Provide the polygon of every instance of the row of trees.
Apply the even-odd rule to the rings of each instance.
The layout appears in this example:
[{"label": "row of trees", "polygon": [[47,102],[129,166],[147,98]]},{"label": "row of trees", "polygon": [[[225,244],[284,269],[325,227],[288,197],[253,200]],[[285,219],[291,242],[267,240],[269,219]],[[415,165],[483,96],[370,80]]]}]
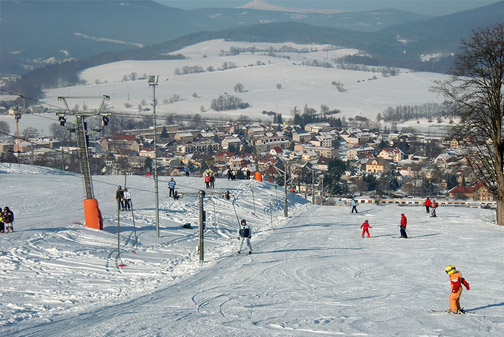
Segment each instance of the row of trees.
[{"label": "row of trees", "polygon": [[424,103],[426,104],[412,106],[408,105],[392,107],[388,107],[384,112],[377,115],[377,121],[393,122],[413,120],[417,120],[421,118],[433,119],[434,118],[448,118],[450,119],[456,117],[458,113],[453,105],[430,103]]},{"label": "row of trees", "polygon": [[216,111],[235,110],[248,108],[250,105],[247,103],[243,102],[243,100],[237,97],[227,94],[221,94],[217,99],[213,99],[211,102],[211,108]]}]

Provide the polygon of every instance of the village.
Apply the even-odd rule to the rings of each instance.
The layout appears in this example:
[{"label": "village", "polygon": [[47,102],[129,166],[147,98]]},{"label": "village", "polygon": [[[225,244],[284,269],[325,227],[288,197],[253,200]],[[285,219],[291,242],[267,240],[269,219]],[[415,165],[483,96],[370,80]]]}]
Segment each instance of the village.
[{"label": "village", "polygon": [[[431,197],[438,199],[491,202],[495,199],[464,162],[464,149],[471,145],[465,140],[451,139],[445,135],[435,134],[423,134],[409,130],[380,131],[353,125],[334,127],[328,122],[308,123],[304,125],[293,125],[289,123],[261,123],[246,121],[203,123],[197,127],[166,123],[157,127],[157,171],[159,176],[175,177],[180,175],[201,176],[209,168],[215,177],[235,179],[257,178],[256,172],[260,172],[260,179],[283,186],[284,170],[287,164],[288,187],[291,192],[300,194],[315,203],[332,204],[334,197],[351,197],[369,196],[375,200],[394,198],[414,197],[418,198]],[[152,176],[154,157],[154,131],[153,127],[129,130],[113,128],[109,136],[102,130],[90,127],[88,141],[92,173],[100,175],[111,174],[116,175],[128,174]],[[1,161],[54,167],[73,172],[79,172],[78,148],[71,135],[72,130],[58,125],[51,125],[53,138],[41,137],[23,132],[21,139],[3,137],[0,147]]]}]

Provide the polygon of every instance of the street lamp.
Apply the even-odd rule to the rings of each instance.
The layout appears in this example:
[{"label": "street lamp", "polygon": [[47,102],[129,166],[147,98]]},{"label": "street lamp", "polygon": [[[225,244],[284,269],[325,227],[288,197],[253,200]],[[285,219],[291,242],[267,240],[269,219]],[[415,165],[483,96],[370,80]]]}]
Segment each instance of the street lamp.
[{"label": "street lamp", "polygon": [[148,75],[148,85],[152,87],[153,91],[152,106],[153,104],[153,113],[154,135],[154,178],[155,186],[154,184],[155,198],[156,224],[156,233],[157,237],[161,236],[159,235],[159,209],[158,186],[157,161],[157,140],[156,142],[157,134],[156,107],[156,102],[155,89],[158,84],[159,76],[157,75]]}]

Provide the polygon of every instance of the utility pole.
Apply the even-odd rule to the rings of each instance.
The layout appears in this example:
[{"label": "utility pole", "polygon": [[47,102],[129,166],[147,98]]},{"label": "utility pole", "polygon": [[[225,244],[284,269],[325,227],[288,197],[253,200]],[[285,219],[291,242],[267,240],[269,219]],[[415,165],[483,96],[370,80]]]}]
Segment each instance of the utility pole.
[{"label": "utility pole", "polygon": [[[102,95],[104,96],[76,97],[67,96],[65,97],[61,96],[57,99],[63,102],[66,108],[66,112],[61,113],[57,113],[59,119],[60,125],[65,126],[66,124],[66,115],[72,115],[76,117],[76,124],[77,140],[79,148],[79,157],[81,172],[83,176],[84,186],[84,190],[86,197],[84,201],[84,207],[86,223],[87,228],[88,227],[102,230],[103,223],[97,201],[94,197],[94,193],[93,189],[88,148],[87,125],[85,121],[85,117],[98,116],[102,116],[102,125],[105,126],[108,124],[108,116],[111,114],[103,112],[105,101],[110,99],[110,96]],[[67,102],[67,99],[101,99],[100,107],[96,110],[90,111],[72,112]]]},{"label": "utility pole", "polygon": [[17,95],[22,99],[23,103],[23,108],[21,112],[18,106],[14,111],[14,115],[16,123],[16,137],[17,135],[16,145],[17,149],[16,150],[17,155],[18,165],[20,164],[19,159],[20,146],[19,135],[19,121],[21,118],[22,113],[26,113],[26,103],[25,99],[23,95]]},{"label": "utility pole", "polygon": [[284,170],[284,217],[288,217],[288,200],[287,183],[287,169],[288,167],[286,162],[285,161]]},{"label": "utility pole", "polygon": [[200,191],[198,195],[199,197],[199,244],[198,248],[199,252],[199,261],[200,263],[204,263],[204,215],[203,200],[205,195],[205,191],[201,190]]},{"label": "utility pole", "polygon": [[322,188],[321,193],[321,205],[325,204],[324,203],[324,175],[321,175]]},{"label": "utility pole", "polygon": [[152,87],[153,91],[153,97],[152,102],[153,108],[154,140],[154,179],[155,205],[155,209],[156,215],[155,213],[156,233],[157,237],[161,236],[160,235],[159,230],[159,202],[158,189],[157,154],[157,131],[156,108],[156,103],[155,89],[158,84],[159,76],[157,75],[149,75],[148,78],[148,85]]},{"label": "utility pole", "polygon": [[314,182],[314,170],[311,170],[312,174],[312,204],[315,204],[315,197]]},{"label": "utility pole", "polygon": [[[102,112],[106,100],[108,101],[111,97],[104,95],[103,96],[81,97],[59,96],[58,100],[63,102],[66,108],[67,112],[62,113],[58,113],[60,123],[63,127],[66,123],[66,115],[72,115],[76,117],[76,127],[77,139],[79,150],[79,154],[81,173],[83,175],[85,195],[87,199],[94,199],[94,195],[92,183],[88,148],[87,131],[87,126],[85,122],[85,117],[98,116],[106,117],[111,114]],[[87,99],[102,99],[101,103],[97,111],[92,111],[72,112],[68,104],[67,99]]]}]

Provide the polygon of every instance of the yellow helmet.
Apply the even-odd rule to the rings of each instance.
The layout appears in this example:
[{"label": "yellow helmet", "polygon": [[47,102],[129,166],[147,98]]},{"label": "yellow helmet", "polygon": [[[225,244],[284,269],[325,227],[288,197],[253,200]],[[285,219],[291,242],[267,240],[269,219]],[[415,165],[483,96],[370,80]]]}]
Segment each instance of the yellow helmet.
[{"label": "yellow helmet", "polygon": [[447,274],[451,274],[455,272],[456,270],[455,266],[450,266],[452,265],[448,266],[445,269],[445,270]]}]

